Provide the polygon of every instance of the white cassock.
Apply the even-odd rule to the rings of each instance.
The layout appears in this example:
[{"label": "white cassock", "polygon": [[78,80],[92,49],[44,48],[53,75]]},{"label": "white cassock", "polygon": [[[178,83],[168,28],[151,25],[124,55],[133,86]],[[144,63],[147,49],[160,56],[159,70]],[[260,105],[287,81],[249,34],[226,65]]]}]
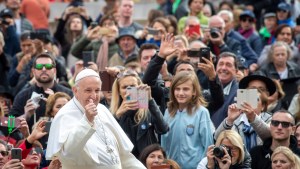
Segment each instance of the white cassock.
[{"label": "white cassock", "polygon": [[84,114],[85,110],[74,96],[65,106],[61,108],[55,117],[52,122],[48,140],[46,158],[50,160],[54,156],[58,156],[62,164],[63,169],[139,169],[146,169],[144,165],[136,159],[134,155],[131,153],[133,145],[127,136],[109,111],[105,106],[98,104],[97,108],[98,114],[95,118],[93,127],[89,122]]}]

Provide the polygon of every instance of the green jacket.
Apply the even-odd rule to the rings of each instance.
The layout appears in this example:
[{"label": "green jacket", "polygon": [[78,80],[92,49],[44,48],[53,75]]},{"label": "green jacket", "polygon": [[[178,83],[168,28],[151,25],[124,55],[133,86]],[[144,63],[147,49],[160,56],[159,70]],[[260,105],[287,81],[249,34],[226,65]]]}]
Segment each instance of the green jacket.
[{"label": "green jacket", "polygon": [[[82,59],[82,51],[94,51],[94,62],[96,62],[98,53],[99,50],[101,45],[102,45],[102,41],[101,40],[97,40],[93,41],[88,40],[86,36],[82,36],[79,40],[74,43],[73,44],[70,51],[72,55],[73,55],[77,58]],[[115,42],[109,44],[108,60],[112,57],[114,53],[118,52],[118,50],[119,48],[117,43]]]},{"label": "green jacket", "polygon": [[[199,20],[201,26],[208,26],[208,23],[209,19],[202,13],[204,12],[200,12],[197,16]],[[178,23],[178,29],[179,33],[182,33],[184,29],[186,20],[188,17],[189,16],[191,15],[189,13],[188,16],[185,16],[181,18],[180,19]]]}]

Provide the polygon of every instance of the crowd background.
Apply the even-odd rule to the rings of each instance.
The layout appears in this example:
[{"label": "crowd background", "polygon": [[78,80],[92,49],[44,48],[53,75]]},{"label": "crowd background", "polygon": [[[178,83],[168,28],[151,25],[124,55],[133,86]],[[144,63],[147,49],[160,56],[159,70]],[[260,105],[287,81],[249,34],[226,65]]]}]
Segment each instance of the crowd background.
[{"label": "crowd background", "polygon": [[[0,99],[1,121],[11,115],[17,117],[17,125],[13,132],[9,132],[6,125],[1,125],[0,135],[2,140],[10,142],[0,142],[1,154],[0,169],[10,168],[14,165],[25,168],[60,168],[59,159],[47,160],[43,159],[49,140],[45,129],[61,107],[73,97],[72,89],[76,75],[86,67],[99,72],[102,79],[101,103],[109,109],[134,145],[133,154],[149,169],[154,165],[167,164],[185,169],[198,168],[274,168],[289,163],[288,169],[299,166],[300,144],[299,132],[300,109],[300,0],[231,1],[195,0],[108,0],[96,2],[75,1],[21,0],[3,0],[0,15]],[[248,103],[243,103],[241,107],[236,106],[237,89],[258,89],[258,106],[254,107]],[[145,90],[146,108],[141,107],[138,101],[128,100],[128,87],[136,87],[140,90]],[[22,148],[23,161],[9,160],[11,146]],[[221,156],[215,154],[215,146],[225,153]],[[280,146],[291,148],[286,150]]]}]

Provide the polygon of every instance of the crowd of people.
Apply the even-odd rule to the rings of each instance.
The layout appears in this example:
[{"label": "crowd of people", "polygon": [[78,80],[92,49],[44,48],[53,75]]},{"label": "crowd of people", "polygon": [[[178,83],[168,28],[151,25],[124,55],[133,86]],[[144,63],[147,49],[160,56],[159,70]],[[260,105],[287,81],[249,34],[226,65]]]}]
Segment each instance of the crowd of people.
[{"label": "crowd of people", "polygon": [[92,18],[83,1],[77,0],[71,1],[57,21],[55,31],[49,29],[50,0],[31,1],[27,0],[4,0],[5,7],[0,14],[0,169],[94,169],[98,168],[109,169],[156,169],[160,168],[189,169],[300,169],[300,0],[265,0],[261,1],[239,0],[214,1],[210,0],[156,0],[157,8],[150,10],[144,23],[139,23],[133,20],[135,0],[105,0],[106,6],[100,10],[98,18]]}]

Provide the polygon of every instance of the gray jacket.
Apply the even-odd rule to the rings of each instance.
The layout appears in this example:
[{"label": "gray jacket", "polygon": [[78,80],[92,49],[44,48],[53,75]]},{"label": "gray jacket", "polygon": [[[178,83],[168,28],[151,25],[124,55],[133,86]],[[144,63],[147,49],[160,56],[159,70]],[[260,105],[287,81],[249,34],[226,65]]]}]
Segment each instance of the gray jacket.
[{"label": "gray jacket", "polygon": [[[260,116],[256,116],[254,121],[249,124],[253,127],[257,135],[257,140],[256,138],[257,144],[258,145],[262,145],[264,140],[270,137],[271,137],[270,129],[268,124],[270,123],[272,115],[266,112],[262,112]],[[245,140],[245,138],[243,130],[243,126],[244,122],[242,120],[241,121],[243,113],[235,120],[233,125],[231,126],[229,126],[225,123],[226,117],[216,130],[214,135],[214,139],[216,140],[222,131],[231,129],[239,133],[239,134],[242,138],[244,142]]]}]

